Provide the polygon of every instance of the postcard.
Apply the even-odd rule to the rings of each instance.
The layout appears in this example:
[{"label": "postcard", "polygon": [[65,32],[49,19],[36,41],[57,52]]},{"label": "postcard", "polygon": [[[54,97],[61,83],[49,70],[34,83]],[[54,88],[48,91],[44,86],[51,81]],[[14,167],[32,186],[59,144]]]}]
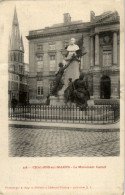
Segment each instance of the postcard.
[{"label": "postcard", "polygon": [[0,195],[34,195],[87,195],[120,195],[124,193],[124,2],[121,0],[71,0],[61,0],[15,1],[0,1],[0,49],[1,53],[0,58],[0,127]]}]

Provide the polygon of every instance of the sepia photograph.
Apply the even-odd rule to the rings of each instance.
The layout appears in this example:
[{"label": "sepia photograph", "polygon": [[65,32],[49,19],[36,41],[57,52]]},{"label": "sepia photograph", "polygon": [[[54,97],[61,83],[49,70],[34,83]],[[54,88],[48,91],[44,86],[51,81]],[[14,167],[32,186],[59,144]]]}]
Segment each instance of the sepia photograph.
[{"label": "sepia photograph", "polygon": [[[77,4],[84,8],[79,10],[75,8],[74,2],[72,7],[61,7],[60,3],[50,3],[55,7],[51,7],[43,2],[38,2],[39,6],[34,4],[33,11],[31,5],[25,2],[21,5],[25,8],[20,10],[20,5],[18,1],[12,1],[10,5],[8,25],[8,48],[5,49],[8,51],[8,128],[9,133],[8,142],[8,156],[11,157],[109,157],[120,156],[120,59],[120,17],[119,12],[116,8],[106,7],[99,9],[94,9],[85,5],[82,1]],[[53,15],[53,10],[59,10]]]},{"label": "sepia photograph", "polygon": [[0,2],[0,114],[0,195],[112,195],[119,195],[124,194],[124,127],[124,99],[125,101],[124,86],[125,75],[124,68],[124,4],[123,0],[4,0]]}]

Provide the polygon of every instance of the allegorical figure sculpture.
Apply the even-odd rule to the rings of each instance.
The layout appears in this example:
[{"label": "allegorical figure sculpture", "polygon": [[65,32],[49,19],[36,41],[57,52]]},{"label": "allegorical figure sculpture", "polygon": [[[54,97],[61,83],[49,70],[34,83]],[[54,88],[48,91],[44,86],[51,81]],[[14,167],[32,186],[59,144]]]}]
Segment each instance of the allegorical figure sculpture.
[{"label": "allegorical figure sculpture", "polygon": [[87,100],[91,99],[90,98],[89,92],[87,88],[86,82],[84,80],[84,74],[80,74],[79,79],[77,79],[73,82],[72,83],[72,87],[67,87],[67,88],[64,93],[64,96],[66,100],[66,102],[71,101],[71,102],[76,104],[76,105],[82,109],[86,107],[87,105]]},{"label": "allegorical figure sculpture", "polygon": [[59,69],[55,76],[56,76],[54,81],[53,84],[54,86],[52,90],[52,95],[57,96],[58,94],[58,90],[59,92],[62,88],[64,84],[64,82],[62,78],[64,73],[65,69],[69,66],[70,62],[66,65],[64,67],[63,63],[60,62],[58,66],[59,66]]}]

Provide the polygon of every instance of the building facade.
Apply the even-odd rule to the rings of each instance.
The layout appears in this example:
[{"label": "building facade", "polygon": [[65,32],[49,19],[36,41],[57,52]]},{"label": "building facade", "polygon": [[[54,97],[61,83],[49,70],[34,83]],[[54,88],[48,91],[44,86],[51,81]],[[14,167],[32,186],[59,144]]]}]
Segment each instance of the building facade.
[{"label": "building facade", "polygon": [[82,21],[71,21],[71,17],[68,13],[64,14],[64,22],[60,24],[56,24],[50,27],[47,27],[43,29],[30,31],[27,37],[29,41],[29,97],[30,103],[40,103],[45,100],[48,94],[51,94],[55,72],[58,71],[58,63],[63,61],[66,52],[65,48],[69,41],[72,37],[76,39],[76,42],[84,47],[86,51],[86,55],[82,56],[81,61],[81,71],[85,73],[87,80],[91,98],[96,99],[118,99],[120,92],[120,76],[119,72],[120,68],[120,18],[117,12],[105,12],[99,16],[95,16],[95,14],[92,10],[90,13],[90,22],[83,23]]},{"label": "building facade", "polygon": [[17,100],[19,104],[23,104],[27,102],[29,98],[29,94],[28,79],[28,71],[27,73],[28,68],[28,64],[25,64],[24,61],[24,48],[22,36],[20,36],[19,24],[18,21],[16,9],[15,8],[14,14],[12,26],[12,31],[11,35],[9,39],[9,43],[8,58],[8,71],[9,77],[8,86],[9,104],[14,96],[16,100]]}]

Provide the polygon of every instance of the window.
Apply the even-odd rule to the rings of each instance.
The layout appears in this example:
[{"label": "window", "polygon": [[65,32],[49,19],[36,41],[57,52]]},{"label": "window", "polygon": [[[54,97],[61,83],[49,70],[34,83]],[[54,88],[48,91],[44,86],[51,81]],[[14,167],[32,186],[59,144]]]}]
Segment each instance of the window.
[{"label": "window", "polygon": [[40,51],[44,50],[43,49],[43,45],[42,44],[38,44],[37,46],[37,50]]},{"label": "window", "polygon": [[43,57],[41,56],[37,56],[37,72],[42,72],[43,70]]},{"label": "window", "polygon": [[112,64],[112,52],[110,51],[103,51],[103,66],[111,66]]},{"label": "window", "polygon": [[18,60],[20,63],[20,53],[18,53]]},{"label": "window", "polygon": [[21,52],[19,55],[19,62],[22,62],[21,56],[22,56]]},{"label": "window", "polygon": [[50,95],[52,95],[52,92],[54,84],[52,80],[50,83],[50,89],[49,87],[50,91]]},{"label": "window", "polygon": [[14,57],[12,53],[11,55],[11,61],[15,60],[14,59]]},{"label": "window", "polygon": [[39,96],[43,95],[43,82],[41,81],[37,81],[37,95]]},{"label": "window", "polygon": [[21,54],[21,62],[23,62],[23,54]]},{"label": "window", "polygon": [[23,67],[21,65],[21,74],[23,74]]},{"label": "window", "polygon": [[16,61],[18,61],[18,53],[16,53]]},{"label": "window", "polygon": [[56,64],[55,55],[51,55],[50,58],[50,71],[56,71]]},{"label": "window", "polygon": [[16,63],[15,68],[15,73],[18,73],[18,65]]},{"label": "window", "polygon": [[14,52],[14,61],[16,61],[16,54]]},{"label": "window", "polygon": [[49,46],[49,50],[55,50],[55,44],[50,44]]}]

